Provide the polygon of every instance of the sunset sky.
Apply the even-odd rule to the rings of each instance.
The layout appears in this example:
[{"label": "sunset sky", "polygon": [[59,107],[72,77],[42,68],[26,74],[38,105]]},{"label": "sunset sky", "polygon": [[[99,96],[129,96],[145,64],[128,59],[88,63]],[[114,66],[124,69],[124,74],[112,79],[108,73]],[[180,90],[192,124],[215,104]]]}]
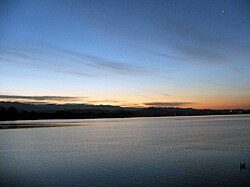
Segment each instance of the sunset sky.
[{"label": "sunset sky", "polygon": [[146,107],[152,106],[161,107],[183,107],[221,109],[228,108],[235,108],[250,109],[250,0],[182,0],[147,1],[133,0],[128,1],[110,0],[90,0],[76,1],[34,0],[28,1],[0,0],[0,101],[16,101],[32,103],[80,103]]}]

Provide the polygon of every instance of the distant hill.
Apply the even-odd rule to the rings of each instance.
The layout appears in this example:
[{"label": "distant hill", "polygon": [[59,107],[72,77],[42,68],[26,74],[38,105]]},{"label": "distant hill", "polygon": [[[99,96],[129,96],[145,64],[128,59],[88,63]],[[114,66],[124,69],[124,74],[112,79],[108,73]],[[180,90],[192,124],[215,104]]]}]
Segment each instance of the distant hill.
[{"label": "distant hill", "polygon": [[7,108],[12,106],[16,108],[18,111],[22,111],[24,110],[28,112],[34,111],[39,112],[52,112],[64,110],[87,110],[85,109],[92,110],[110,110],[108,111],[123,109],[123,108],[119,106],[103,105],[96,105],[78,104],[31,104],[16,102],[0,102],[0,107],[2,107]]},{"label": "distant hill", "polygon": [[244,110],[238,109],[230,110],[232,109],[224,110],[197,109],[187,108],[173,108],[175,107],[161,108],[152,107],[146,108],[129,108],[117,106],[105,105],[98,105],[76,104],[63,104],[59,105],[55,104],[30,104],[15,102],[0,102],[0,120],[14,120],[37,119],[74,119],[97,118],[106,118],[129,117],[143,117],[166,116],[179,116],[202,115],[208,115],[243,114],[250,114],[250,110]]}]

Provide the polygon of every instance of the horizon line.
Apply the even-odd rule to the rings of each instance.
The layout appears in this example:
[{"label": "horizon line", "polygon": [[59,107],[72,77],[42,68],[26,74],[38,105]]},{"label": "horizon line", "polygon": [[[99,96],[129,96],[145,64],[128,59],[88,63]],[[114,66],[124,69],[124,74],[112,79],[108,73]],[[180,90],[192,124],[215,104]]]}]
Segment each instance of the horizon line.
[{"label": "horizon line", "polygon": [[230,110],[243,110],[245,111],[250,110],[250,108],[243,109],[241,108],[224,108],[220,109],[202,108],[185,107],[171,106],[136,106],[123,106],[119,105],[103,104],[98,104],[80,103],[61,103],[63,104],[57,103],[43,103],[29,102],[11,101],[0,101],[0,103],[13,103],[26,104],[38,106],[41,105],[79,105],[96,106],[107,106],[124,108],[142,109],[154,108],[163,109],[171,108],[180,109],[185,109],[202,110]]}]

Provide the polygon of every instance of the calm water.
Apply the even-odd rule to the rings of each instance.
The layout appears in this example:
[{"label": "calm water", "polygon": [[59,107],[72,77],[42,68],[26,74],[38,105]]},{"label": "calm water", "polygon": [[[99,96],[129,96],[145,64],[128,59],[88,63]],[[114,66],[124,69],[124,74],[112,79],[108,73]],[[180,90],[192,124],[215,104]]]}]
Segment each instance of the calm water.
[{"label": "calm water", "polygon": [[10,129],[0,131],[0,153],[1,157],[0,164],[0,186],[212,186],[250,186],[250,168],[240,172],[239,162],[244,162],[250,164],[250,115],[229,116],[179,117],[144,118],[117,119],[75,120],[53,120],[27,121],[22,123],[69,124],[76,124],[81,126],[44,128]]}]

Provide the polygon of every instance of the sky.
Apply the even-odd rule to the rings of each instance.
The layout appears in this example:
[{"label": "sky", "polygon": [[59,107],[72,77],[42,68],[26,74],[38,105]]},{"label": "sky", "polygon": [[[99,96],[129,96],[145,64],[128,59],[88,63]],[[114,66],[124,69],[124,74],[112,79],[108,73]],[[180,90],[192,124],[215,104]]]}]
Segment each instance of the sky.
[{"label": "sky", "polygon": [[113,105],[140,107],[162,107],[205,108],[218,109],[235,108],[250,109],[250,0],[166,0],[162,1],[132,0],[109,0],[105,1],[99,0],[69,0],[65,1],[47,0],[8,0],[0,0],[0,101],[15,101],[33,103],[79,103]]}]

